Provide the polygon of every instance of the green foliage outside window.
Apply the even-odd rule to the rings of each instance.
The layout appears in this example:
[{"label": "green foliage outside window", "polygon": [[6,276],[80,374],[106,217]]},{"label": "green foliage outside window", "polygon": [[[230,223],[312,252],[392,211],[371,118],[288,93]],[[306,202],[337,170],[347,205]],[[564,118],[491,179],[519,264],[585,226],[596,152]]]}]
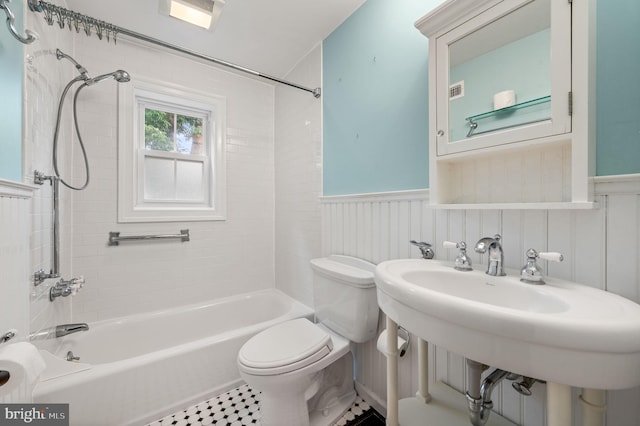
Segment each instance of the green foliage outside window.
[{"label": "green foliage outside window", "polygon": [[[196,138],[202,134],[202,119],[168,112],[151,109],[145,109],[145,149],[164,151],[176,151],[174,140],[176,136],[183,138]],[[176,132],[175,128],[177,128],[177,136]]]},{"label": "green foliage outside window", "polygon": [[146,149],[165,151],[173,151],[173,118],[174,114],[151,109],[145,109],[145,145]]}]

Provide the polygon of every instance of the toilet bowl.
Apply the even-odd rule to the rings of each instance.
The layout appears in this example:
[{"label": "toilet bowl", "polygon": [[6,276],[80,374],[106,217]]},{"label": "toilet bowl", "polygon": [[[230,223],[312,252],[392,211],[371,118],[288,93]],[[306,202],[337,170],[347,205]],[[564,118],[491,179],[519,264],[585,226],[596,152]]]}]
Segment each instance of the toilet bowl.
[{"label": "toilet bowl", "polygon": [[[307,424],[322,425],[325,417],[327,426],[351,406],[356,396],[353,387],[353,375],[352,360],[349,341],[303,318],[286,322],[268,329],[254,337],[241,348],[238,357],[241,377],[253,388],[261,391],[261,401],[262,425],[266,426],[303,425]],[[321,387],[325,396],[323,401],[318,398],[309,405],[307,401],[316,396]],[[311,422],[310,416],[319,418]],[[320,402],[319,412],[315,409]],[[274,413],[273,420],[268,413]],[[326,370],[331,364],[332,370]]]},{"label": "toilet bowl", "polygon": [[261,422],[263,426],[327,426],[333,424],[353,403],[356,396],[353,380],[354,372],[351,345],[372,339],[377,333],[378,309],[373,276],[374,264],[344,255],[311,260],[314,271],[314,302],[318,324],[304,318],[281,323],[258,334],[245,343],[238,353],[238,365],[242,379],[253,388],[261,392]]}]

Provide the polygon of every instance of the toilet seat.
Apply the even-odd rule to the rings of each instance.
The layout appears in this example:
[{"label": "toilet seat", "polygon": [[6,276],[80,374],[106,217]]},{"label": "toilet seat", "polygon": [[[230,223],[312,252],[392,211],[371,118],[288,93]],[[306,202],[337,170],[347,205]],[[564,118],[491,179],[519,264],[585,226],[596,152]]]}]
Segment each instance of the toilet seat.
[{"label": "toilet seat", "polygon": [[261,332],[254,336],[245,343],[239,352],[238,361],[242,370],[249,374],[262,376],[284,374],[307,367],[328,355],[333,350],[333,343],[329,334],[305,318],[300,318],[279,324]]}]

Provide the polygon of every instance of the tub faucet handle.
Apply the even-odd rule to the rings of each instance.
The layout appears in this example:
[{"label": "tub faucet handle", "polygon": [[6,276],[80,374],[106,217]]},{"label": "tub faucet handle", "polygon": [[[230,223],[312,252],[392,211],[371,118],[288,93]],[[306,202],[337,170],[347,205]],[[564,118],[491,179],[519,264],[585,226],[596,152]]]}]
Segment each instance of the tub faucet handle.
[{"label": "tub faucet handle", "polygon": [[471,259],[467,256],[466,252],[467,244],[463,241],[456,243],[449,241],[443,241],[443,248],[456,248],[460,250],[454,262],[454,269],[461,271],[472,271],[472,266]]},{"label": "tub faucet handle", "polygon": [[84,283],[85,283],[85,279],[83,275],[78,276],[80,277],[74,278],[73,278],[70,280],[72,285],[78,285],[80,288],[83,287]]},{"label": "tub faucet handle", "polygon": [[82,287],[83,289],[84,283],[85,285],[85,280],[84,276],[80,275],[78,278],[74,278],[70,280],[71,284],[70,283],[71,291],[71,296],[75,296]]},{"label": "tub faucet handle", "polygon": [[563,261],[564,258],[562,254],[557,252],[538,252],[531,247],[526,253],[527,258],[526,263],[521,270],[521,274],[520,281],[530,284],[545,284],[544,275],[536,260],[539,258],[550,261],[559,262]]},{"label": "tub faucet handle", "polygon": [[433,259],[435,254],[432,248],[432,245],[428,243],[424,242],[420,242],[413,240],[410,241],[411,244],[416,246],[420,249],[422,256],[423,259]]},{"label": "tub faucet handle", "polygon": [[58,296],[67,297],[70,295],[76,295],[79,289],[84,286],[85,280],[83,276],[79,276],[81,277],[71,279],[67,281],[61,278],[55,285],[50,288],[49,297],[50,301],[54,301]]}]

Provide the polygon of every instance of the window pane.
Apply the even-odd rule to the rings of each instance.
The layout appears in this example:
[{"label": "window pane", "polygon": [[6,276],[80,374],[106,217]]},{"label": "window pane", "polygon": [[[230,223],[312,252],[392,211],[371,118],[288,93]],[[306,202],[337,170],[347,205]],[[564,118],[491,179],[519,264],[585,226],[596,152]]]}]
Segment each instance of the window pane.
[{"label": "window pane", "polygon": [[203,201],[204,168],[202,163],[190,161],[177,161],[176,167],[177,171],[176,184],[176,198],[181,200],[198,201],[196,200]]},{"label": "window pane", "polygon": [[175,114],[167,112],[145,108],[145,147],[147,150],[170,151],[174,150],[174,131]]},{"label": "window pane", "polygon": [[175,199],[174,182],[174,159],[163,159],[159,158],[145,157],[144,178],[144,198],[147,200],[171,200]]},{"label": "window pane", "polygon": [[177,115],[177,124],[178,130],[176,136],[177,151],[181,153],[190,154],[195,154],[199,155],[204,153],[203,144],[203,119],[184,115]]}]

